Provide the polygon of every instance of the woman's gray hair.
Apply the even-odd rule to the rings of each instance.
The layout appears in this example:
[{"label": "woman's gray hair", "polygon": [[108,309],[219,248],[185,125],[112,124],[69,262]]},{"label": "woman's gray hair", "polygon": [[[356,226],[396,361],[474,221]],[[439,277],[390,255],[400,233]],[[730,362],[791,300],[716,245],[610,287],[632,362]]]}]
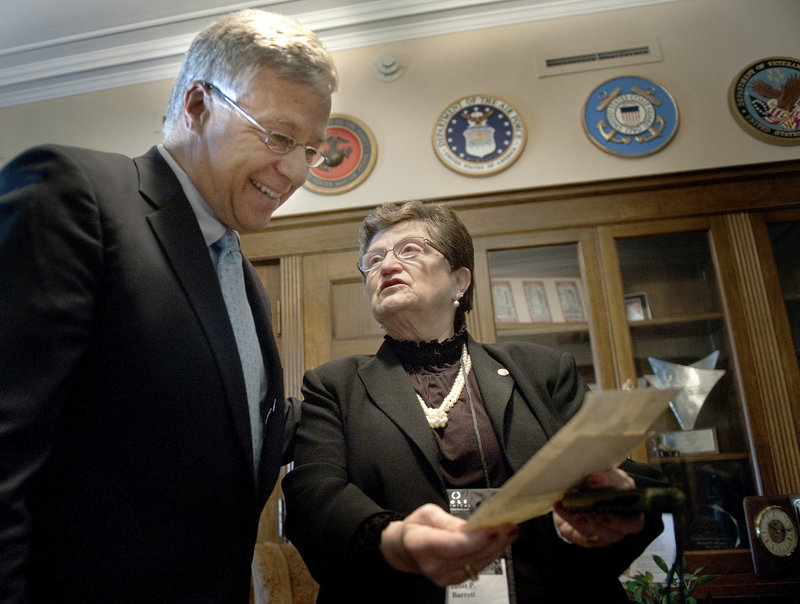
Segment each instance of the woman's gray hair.
[{"label": "woman's gray hair", "polygon": [[432,241],[448,261],[452,270],[463,267],[469,269],[471,277],[470,284],[462,299],[456,313],[456,320],[463,320],[466,312],[472,308],[472,296],[474,281],[474,251],[472,237],[453,209],[445,205],[415,201],[411,201],[402,204],[384,203],[368,213],[359,227],[359,255],[366,253],[373,239],[378,232],[400,223],[410,221],[419,221],[425,224]]},{"label": "woman's gray hair", "polygon": [[246,9],[226,15],[200,32],[190,45],[172,89],[163,130],[167,138],[179,122],[185,92],[194,81],[209,81],[234,98],[238,96],[236,91],[264,68],[274,69],[280,77],[308,85],[322,97],[328,97],[338,89],[338,77],[331,55],[316,34],[291,19],[278,14],[255,9]]}]

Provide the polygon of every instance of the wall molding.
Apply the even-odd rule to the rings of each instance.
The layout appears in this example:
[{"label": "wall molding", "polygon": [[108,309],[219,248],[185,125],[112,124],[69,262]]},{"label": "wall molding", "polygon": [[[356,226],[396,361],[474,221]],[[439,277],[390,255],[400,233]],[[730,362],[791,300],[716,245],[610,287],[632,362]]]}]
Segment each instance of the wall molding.
[{"label": "wall molding", "polygon": [[196,33],[224,13],[243,8],[260,8],[277,10],[295,18],[317,32],[331,51],[336,51],[531,21],[579,15],[677,1],[672,0],[406,0],[400,4],[394,0],[352,1],[336,8],[325,8],[325,2],[261,0],[233,3],[211,10],[186,12],[169,18],[132,23],[0,50],[0,107],[4,107],[123,86],[173,78],[177,73],[183,54]]}]

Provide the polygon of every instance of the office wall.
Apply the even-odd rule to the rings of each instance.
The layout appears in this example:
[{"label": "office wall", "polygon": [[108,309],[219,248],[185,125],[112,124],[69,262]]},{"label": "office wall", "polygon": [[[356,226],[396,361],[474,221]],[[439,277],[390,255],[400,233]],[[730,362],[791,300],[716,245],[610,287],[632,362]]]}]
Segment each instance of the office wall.
[{"label": "office wall", "polygon": [[[341,75],[341,89],[334,99],[333,112],[353,115],[368,125],[377,139],[378,159],[371,176],[357,188],[341,195],[320,195],[302,189],[278,212],[284,215],[372,205],[385,201],[445,196],[800,158],[800,146],[776,146],[754,138],[737,124],[728,106],[728,88],[740,70],[754,61],[769,56],[800,56],[800,0],[684,0],[676,2],[498,27],[337,52],[335,58]],[[137,155],[160,141],[160,125],[171,82],[163,81],[0,109],[0,161],[5,162],[19,150],[40,142],[60,142]],[[591,143],[582,129],[581,112],[590,92],[605,80],[632,74],[657,82],[671,93],[679,108],[679,130],[670,144],[651,156],[625,159],[603,152]],[[482,92],[509,101],[521,113],[528,131],[527,146],[517,162],[504,172],[486,177],[463,176],[447,168],[436,158],[432,143],[432,131],[439,114],[458,98]],[[658,62],[539,78],[535,69],[536,55],[655,41],[663,58]],[[386,51],[396,54],[407,67],[403,78],[386,84],[372,76],[372,62]]]}]

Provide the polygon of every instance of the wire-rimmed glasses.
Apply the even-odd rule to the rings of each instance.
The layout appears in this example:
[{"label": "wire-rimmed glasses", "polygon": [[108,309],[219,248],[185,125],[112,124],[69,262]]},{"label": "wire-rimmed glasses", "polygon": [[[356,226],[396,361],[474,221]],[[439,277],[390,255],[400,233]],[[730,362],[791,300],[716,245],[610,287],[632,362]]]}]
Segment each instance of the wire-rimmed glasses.
[{"label": "wire-rimmed glasses", "polygon": [[359,270],[364,276],[379,268],[389,252],[392,252],[398,260],[402,261],[409,260],[424,252],[426,244],[442,253],[440,249],[430,240],[421,236],[412,236],[404,239],[395,244],[391,249],[368,251],[359,258],[357,265]]},{"label": "wire-rimmed glasses", "polygon": [[[238,104],[215,85],[209,82],[202,82],[208,89],[216,92],[242,116],[265,135],[264,142],[269,149],[274,152],[282,155],[287,154],[291,151],[299,144],[296,140],[289,136],[278,132],[269,131],[262,126],[248,113]],[[302,145],[305,152],[305,164],[309,167],[317,167],[323,164],[326,160],[324,154],[317,148],[307,145]]]}]

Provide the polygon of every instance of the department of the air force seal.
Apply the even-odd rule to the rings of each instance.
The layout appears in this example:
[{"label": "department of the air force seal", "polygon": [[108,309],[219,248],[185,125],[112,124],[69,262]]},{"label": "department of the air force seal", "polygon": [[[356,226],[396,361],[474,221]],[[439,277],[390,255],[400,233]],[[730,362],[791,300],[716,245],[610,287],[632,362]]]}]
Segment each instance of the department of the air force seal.
[{"label": "department of the air force seal", "polygon": [[584,108],[583,127],[590,140],[605,151],[623,157],[641,157],[657,152],[670,142],[678,129],[678,113],[676,104],[670,94],[661,86],[651,81],[638,77],[625,76],[607,81],[594,90],[588,98]]},{"label": "department of the air force seal", "polygon": [[329,119],[324,142],[319,148],[327,159],[322,165],[308,170],[308,176],[304,187],[314,192],[324,194],[334,194],[343,193],[356,187],[364,181],[373,169],[377,158],[377,148],[374,136],[367,126],[352,116],[340,114],[332,114]]},{"label": "department of the air force seal", "polygon": [[800,145],[800,60],[788,57],[768,57],[747,66],[733,81],[729,93],[729,104],[737,122],[751,135],[769,143],[780,145]]},{"label": "department of the air force seal", "polygon": [[433,146],[438,158],[449,168],[457,172],[472,176],[486,176],[497,173],[509,167],[520,155],[525,145],[526,133],[524,122],[516,110],[508,103],[495,97],[479,95],[465,97],[453,103],[438,117],[433,134]]}]

